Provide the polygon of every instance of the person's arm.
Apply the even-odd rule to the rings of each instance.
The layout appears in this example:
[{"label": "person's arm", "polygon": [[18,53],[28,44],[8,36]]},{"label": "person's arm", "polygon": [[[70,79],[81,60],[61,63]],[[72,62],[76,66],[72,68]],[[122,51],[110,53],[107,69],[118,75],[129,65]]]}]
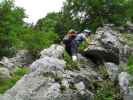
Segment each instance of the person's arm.
[{"label": "person's arm", "polygon": [[69,38],[67,34],[63,39],[62,43],[61,43],[63,47],[66,47],[67,41],[68,43],[68,38]]},{"label": "person's arm", "polygon": [[88,45],[91,43],[91,37],[89,36],[84,38],[86,39],[85,40]]}]

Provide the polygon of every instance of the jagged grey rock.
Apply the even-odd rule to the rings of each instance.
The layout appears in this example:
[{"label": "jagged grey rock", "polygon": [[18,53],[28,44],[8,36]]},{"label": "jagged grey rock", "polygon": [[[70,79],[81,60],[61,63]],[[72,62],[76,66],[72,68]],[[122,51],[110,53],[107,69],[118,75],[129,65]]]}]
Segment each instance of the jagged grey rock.
[{"label": "jagged grey rock", "polygon": [[121,94],[123,96],[123,100],[132,100],[133,98],[133,87],[131,86],[130,85],[130,80],[133,80],[132,76],[130,75],[126,72],[121,72],[119,76],[119,82]]},{"label": "jagged grey rock", "polygon": [[0,100],[17,100],[15,98],[9,95],[4,96],[0,95]]},{"label": "jagged grey rock", "polygon": [[[88,89],[89,85],[88,82],[91,82],[91,79],[95,78],[98,76],[96,72],[94,71],[87,65],[82,68],[82,66],[80,69],[81,71],[76,70],[74,71],[65,70],[64,67],[65,69],[66,64],[64,60],[60,59],[63,54],[63,51],[61,51],[65,49],[59,50],[59,48],[64,48],[59,45],[55,45],[56,47],[54,50],[56,53],[55,52],[53,56],[49,54],[51,54],[52,53],[47,51],[52,51],[49,49],[53,49],[53,46],[52,48],[46,49],[45,50],[47,53],[43,53],[43,57],[42,55],[41,58],[32,63],[30,67],[31,69],[31,71],[25,75],[17,82],[15,86],[14,86],[10,89],[2,96],[3,100],[8,97],[10,96],[11,97],[15,100],[84,100],[94,100],[94,94],[89,91]],[[76,85],[73,84],[77,84],[81,82],[84,82],[84,87],[83,84],[80,84],[80,89],[85,89],[81,92],[82,91],[75,91],[75,90],[71,88]],[[62,88],[63,85],[65,88],[66,89],[62,90],[63,86]]]},{"label": "jagged grey rock", "polygon": [[61,81],[62,86],[63,86],[68,89],[70,87],[68,81],[64,79]]},{"label": "jagged grey rock", "polygon": [[11,78],[10,73],[10,71],[6,68],[0,68],[0,81],[6,80]]},{"label": "jagged grey rock", "polygon": [[64,51],[64,48],[61,46],[54,44],[50,47],[50,48],[42,50],[40,53],[41,57],[42,58],[46,56],[57,58],[62,58],[62,55]]},{"label": "jagged grey rock", "polygon": [[10,58],[4,57],[3,58],[0,62],[0,65],[3,67],[5,67],[9,69],[10,71],[16,68],[17,67],[29,66],[29,64],[31,64],[33,60],[32,61],[32,56],[30,54],[27,50],[20,50],[16,53],[15,57]]},{"label": "jagged grey rock", "polygon": [[[130,97],[127,98],[131,98],[131,94],[133,93],[128,91],[130,91],[129,86],[128,73],[124,72],[123,72],[119,74],[119,68],[117,64],[119,64],[119,60],[126,62],[127,58],[128,46],[125,45],[123,39],[122,39],[120,34],[108,27],[103,27],[105,28],[99,28],[97,31],[98,34],[96,35],[94,41],[91,43],[97,44],[89,46],[89,49],[86,49],[85,53],[86,57],[82,56],[83,55],[78,54],[78,56],[80,63],[77,64],[81,67],[79,67],[78,70],[72,69],[74,70],[67,70],[66,67],[66,63],[63,59],[64,47],[55,44],[51,46],[47,49],[45,49],[40,53],[41,57],[32,63],[30,66],[31,69],[30,72],[23,76],[17,83],[15,83],[17,84],[7,91],[5,93],[3,96],[0,96],[0,100],[52,100],[94,100],[94,95],[96,95],[90,91],[94,89],[93,82],[102,81],[104,80],[95,68],[96,66],[95,61],[99,63],[104,63],[107,71],[109,75],[112,80],[118,80],[120,85],[121,91],[124,95],[124,99],[126,97],[130,94]],[[130,99],[125,99],[126,100],[132,100]],[[88,56],[89,54],[89,58],[87,58]]]},{"label": "jagged grey rock", "polygon": [[129,32],[133,32],[133,23],[129,21],[127,21],[127,27],[128,25],[127,30]]},{"label": "jagged grey rock", "polygon": [[119,75],[119,79],[118,77],[120,88],[121,88],[121,92],[125,94],[127,94],[129,90],[128,89],[129,85],[130,75],[126,72],[121,72]]},{"label": "jagged grey rock", "polygon": [[109,63],[104,63],[105,66],[110,78],[112,81],[116,81],[118,78],[119,70],[119,66],[113,63],[107,62]]},{"label": "jagged grey rock", "polygon": [[80,83],[75,84],[76,89],[80,91],[85,89],[85,86],[83,82],[78,82]]},{"label": "jagged grey rock", "polygon": [[11,58],[11,61],[13,61],[15,65],[20,66],[27,66],[33,62],[33,58],[29,51],[27,50],[18,50],[15,57]]},{"label": "jagged grey rock", "polygon": [[133,87],[129,87],[129,91],[128,94],[124,94],[124,95],[123,99],[126,100],[132,100],[133,98]]},{"label": "jagged grey rock", "polygon": [[56,59],[56,58],[45,57],[46,58],[42,58],[34,62],[31,66],[32,69],[30,73],[26,75],[20,80],[18,81],[14,87],[7,91],[5,95],[7,95],[7,94],[12,96],[18,100],[37,100],[41,99],[48,100],[51,98],[56,98],[59,94],[60,96],[60,84],[55,81],[56,76],[57,78],[56,73],[58,71],[63,71],[63,70],[65,66],[65,62],[61,60]]},{"label": "jagged grey rock", "polygon": [[63,71],[65,66],[65,62],[62,60],[56,59],[58,58],[49,57],[45,56],[47,57],[41,58],[38,60],[37,60],[31,64],[31,67],[32,71],[45,72],[59,71]]},{"label": "jagged grey rock", "polygon": [[94,45],[90,45],[86,51],[86,56],[91,58],[95,63],[111,62],[112,62],[116,64],[119,64],[121,60],[122,61],[124,62],[127,61],[127,55],[128,49],[126,48],[124,40],[122,38],[121,34],[118,32],[111,29],[110,27],[106,26],[105,27],[99,28],[97,29],[96,33],[97,33],[94,38],[94,39],[91,44],[96,44]]},{"label": "jagged grey rock", "polygon": [[0,62],[1,67],[5,67],[9,69],[10,70],[14,68],[15,67],[13,63],[6,57],[3,57],[3,58]]}]

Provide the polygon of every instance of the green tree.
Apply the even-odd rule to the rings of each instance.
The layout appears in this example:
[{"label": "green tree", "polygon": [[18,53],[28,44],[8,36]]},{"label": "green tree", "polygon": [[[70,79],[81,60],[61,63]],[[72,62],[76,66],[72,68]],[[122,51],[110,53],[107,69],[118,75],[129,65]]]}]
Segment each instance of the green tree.
[{"label": "green tree", "polygon": [[37,24],[35,25],[35,29],[39,30],[40,31],[47,32],[51,32],[49,31],[55,32],[55,28],[57,23],[59,19],[59,13],[53,13],[55,12],[47,14],[47,16],[43,18],[38,20]]},{"label": "green tree", "polygon": [[52,13],[48,13],[46,17],[43,18],[38,20],[37,24],[36,24],[34,29],[39,31],[46,32],[51,32],[58,33],[59,37],[60,37],[59,40],[59,42],[62,37],[64,32],[64,24],[61,22],[62,14],[61,12],[56,12],[58,13],[53,12]]},{"label": "green tree", "polygon": [[126,22],[127,19],[126,14],[127,9],[126,4],[127,0],[68,0],[64,3],[63,12],[63,16],[62,22],[66,25],[64,25],[66,29],[67,30],[71,28],[73,28],[80,31],[81,30],[85,28],[97,29],[96,28],[103,25],[104,24],[112,23],[116,25],[120,25]]},{"label": "green tree", "polygon": [[15,8],[14,4],[12,0],[6,0],[1,3],[0,4],[0,49],[1,47],[0,52],[0,56],[8,56],[11,52],[9,51],[12,51],[13,45],[16,43],[16,39],[17,41],[19,35],[21,35],[21,31],[23,30],[23,26],[24,22],[23,23],[23,18],[25,18],[24,10],[22,8],[16,7]]},{"label": "green tree", "polygon": [[132,22],[133,24],[133,0],[127,0],[126,5],[128,9],[127,10],[127,14],[126,14],[128,18],[128,20]]},{"label": "green tree", "polygon": [[24,42],[24,47],[29,50],[34,57],[37,57],[40,51],[45,48],[49,47],[51,44],[55,43],[58,39],[58,34],[53,32],[48,32],[38,31],[31,28],[29,28],[25,30],[25,35],[24,33],[23,38],[21,38]]}]

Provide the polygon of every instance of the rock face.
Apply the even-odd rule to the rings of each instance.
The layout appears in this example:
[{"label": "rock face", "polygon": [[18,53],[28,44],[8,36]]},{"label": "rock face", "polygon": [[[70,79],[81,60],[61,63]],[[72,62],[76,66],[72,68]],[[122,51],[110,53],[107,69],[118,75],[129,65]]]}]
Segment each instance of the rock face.
[{"label": "rock face", "polygon": [[124,100],[132,100],[133,98],[133,87],[130,87],[130,80],[132,80],[132,76],[131,76],[126,72],[121,72],[119,75],[118,79],[119,81],[120,91],[122,95]]},{"label": "rock face", "polygon": [[95,45],[90,45],[86,51],[85,55],[88,57],[89,57],[96,63],[111,62],[116,63],[114,64],[119,64],[121,60],[122,61],[124,62],[127,61],[127,56],[128,50],[127,50],[123,40],[121,36],[118,32],[112,30],[110,27],[106,26],[105,27],[97,29],[96,33],[98,33],[95,36],[93,42],[92,40],[92,44],[93,44]]},{"label": "rock face", "polygon": [[128,93],[129,79],[130,75],[126,72],[121,72],[119,75],[119,83],[121,90],[122,93],[127,94]]},{"label": "rock face", "polygon": [[[130,75],[126,72],[121,72],[120,73],[121,69],[119,65],[122,62],[126,63],[127,61],[128,47],[123,40],[120,35],[120,34],[108,27],[103,27],[105,28],[99,28],[92,44],[97,44],[95,45],[90,45],[89,48],[85,50],[85,57],[78,53],[78,58],[79,62],[78,64],[79,68],[77,69],[70,70],[66,69],[67,65],[65,61],[63,59],[64,48],[62,46],[54,44],[50,48],[42,50],[40,54],[40,58],[33,62],[30,66],[31,69],[30,72],[25,75],[10,89],[6,91],[4,95],[0,96],[0,100],[95,100],[95,95],[97,92],[97,87],[102,87],[102,89],[105,87],[100,84],[106,85],[105,82],[110,82],[110,84],[111,88],[116,89],[116,88],[120,89],[118,94],[121,94],[123,98],[122,100],[132,100],[133,95],[133,91],[132,87],[129,86],[130,80]],[[7,68],[3,69],[0,68],[0,74],[5,74],[10,77],[7,69],[12,69],[14,66],[14,64],[21,64],[23,65],[25,63],[15,63],[18,62],[25,62],[25,55],[24,57],[22,56],[26,53],[18,53],[15,58],[5,58],[1,61],[1,65],[6,67]],[[102,69],[101,67],[103,73],[101,74],[100,70],[100,66],[96,66],[96,64],[105,64],[101,66],[105,68]],[[115,85],[119,85],[119,87],[113,86],[112,88],[112,82],[114,86]],[[106,71],[108,75],[102,75],[102,74],[106,74]],[[104,70],[105,69],[105,72],[103,72]],[[113,89],[111,92],[114,91]],[[98,82],[100,83],[95,83]],[[105,86],[106,87],[109,85]]]},{"label": "rock face", "polygon": [[128,26],[126,30],[127,30],[127,31],[132,33],[133,31],[133,23],[128,21],[127,24]]},{"label": "rock face", "polygon": [[119,71],[119,66],[113,63],[111,63],[107,62],[109,63],[104,63],[105,66],[108,73],[109,77],[112,81],[116,81],[118,79]]},{"label": "rock face", "polygon": [[0,68],[0,81],[6,80],[11,78],[9,70],[6,68]]},{"label": "rock face", "polygon": [[[90,91],[91,88],[93,88],[91,82],[93,80],[97,80],[102,79],[98,77],[101,77],[92,69],[88,67],[90,66],[86,64],[82,64],[80,70],[72,70],[74,71],[69,70],[65,70],[66,64],[66,62],[65,61],[61,59],[64,51],[64,49],[62,46],[58,45],[52,45],[51,47],[42,51],[40,59],[39,59],[32,63],[30,67],[31,69],[31,71],[23,77],[22,78],[22,79],[17,82],[15,86],[10,89],[1,97],[2,99],[0,100],[94,100],[94,94],[91,92]],[[54,52],[52,54],[51,52],[54,48]],[[88,60],[84,58],[85,62],[86,61]],[[83,61],[83,57],[81,57],[82,59]],[[8,99],[6,98],[9,97]]]},{"label": "rock face", "polygon": [[41,54],[41,58],[45,57],[45,56],[57,58],[62,58],[62,55],[64,51],[64,48],[62,46],[52,45],[51,48],[45,49],[42,51],[41,50],[40,56]]}]

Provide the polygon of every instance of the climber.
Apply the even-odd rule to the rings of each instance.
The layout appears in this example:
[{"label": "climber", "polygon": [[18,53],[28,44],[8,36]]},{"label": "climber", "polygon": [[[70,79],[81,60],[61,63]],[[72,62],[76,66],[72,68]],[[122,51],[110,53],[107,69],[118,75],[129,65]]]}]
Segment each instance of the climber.
[{"label": "climber", "polygon": [[78,45],[80,44],[84,41],[88,44],[90,44],[91,40],[90,34],[91,36],[91,30],[89,30],[85,29],[82,33],[78,34],[75,39]]},{"label": "climber", "polygon": [[77,44],[75,40],[76,36],[77,36],[77,32],[74,30],[73,29],[69,30],[69,31],[65,37],[64,36],[63,43],[68,54],[71,56],[73,61],[77,61],[77,55],[76,57],[77,51]]},{"label": "climber", "polygon": [[78,51],[78,48],[80,44],[84,41],[86,41],[88,45],[90,43],[91,39],[90,40],[91,31],[86,29],[82,32],[83,33],[77,34],[74,30],[70,30],[63,40],[64,45],[65,43],[65,48],[68,53],[72,58],[73,61],[77,61],[78,59],[77,55]]},{"label": "climber", "polygon": [[92,31],[87,29],[86,28],[83,32],[77,35],[75,40],[76,40],[78,47],[81,43],[85,42],[86,45],[84,46],[87,47],[83,50],[86,51],[88,50],[88,45],[96,45],[94,44],[90,44],[91,42],[91,35]]}]

